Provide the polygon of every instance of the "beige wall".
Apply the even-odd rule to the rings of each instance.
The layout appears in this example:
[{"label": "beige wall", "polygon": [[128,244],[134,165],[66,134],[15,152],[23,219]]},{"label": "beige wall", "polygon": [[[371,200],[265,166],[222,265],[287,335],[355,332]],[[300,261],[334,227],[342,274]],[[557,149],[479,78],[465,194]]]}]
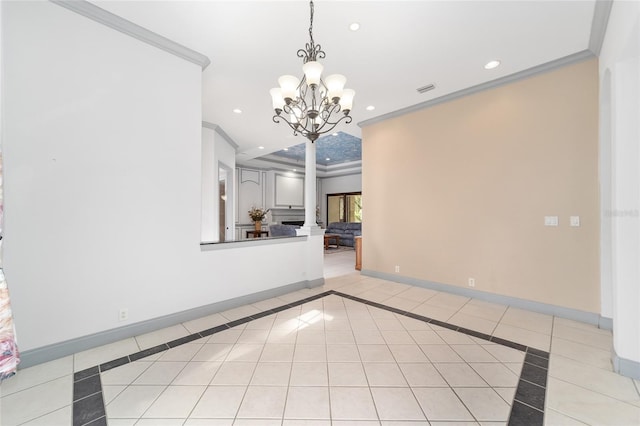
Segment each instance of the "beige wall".
[{"label": "beige wall", "polygon": [[[467,288],[469,276],[475,278],[477,290],[536,301],[596,313],[600,310],[599,295],[598,112],[598,65],[596,58],[371,125],[363,128],[363,200],[366,217],[363,224],[363,270],[392,274],[396,264],[401,267],[398,275]],[[559,215],[559,227],[544,227],[544,215]],[[569,227],[570,215],[580,215],[581,227]]]}]

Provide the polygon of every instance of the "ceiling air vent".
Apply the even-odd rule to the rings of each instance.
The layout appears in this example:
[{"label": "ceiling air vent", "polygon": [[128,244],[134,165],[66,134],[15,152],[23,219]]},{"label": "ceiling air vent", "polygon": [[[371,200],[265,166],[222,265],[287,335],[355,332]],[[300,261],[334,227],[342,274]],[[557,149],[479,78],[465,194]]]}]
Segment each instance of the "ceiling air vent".
[{"label": "ceiling air vent", "polygon": [[418,92],[422,94],[432,90],[436,87],[435,86],[434,84],[430,84],[425,86],[424,86],[417,89]]}]

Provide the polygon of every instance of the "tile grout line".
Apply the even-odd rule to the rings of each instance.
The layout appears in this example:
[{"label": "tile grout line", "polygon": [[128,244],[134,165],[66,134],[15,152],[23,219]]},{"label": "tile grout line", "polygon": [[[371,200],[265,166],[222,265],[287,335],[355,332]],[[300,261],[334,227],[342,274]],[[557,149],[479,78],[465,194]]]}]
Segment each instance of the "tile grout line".
[{"label": "tile grout line", "polygon": [[[605,329],[593,324],[586,324],[590,327],[596,328],[593,329],[582,326],[577,326],[565,323],[561,323],[557,325],[561,327],[571,328],[570,329],[588,333],[602,336],[606,334],[608,337],[612,337],[612,331]],[[563,319],[570,321],[575,321],[571,320],[564,318],[558,318]],[[584,323],[579,323],[582,324]]]},{"label": "tile grout line", "polygon": [[[94,423],[96,426],[103,419],[106,426],[106,407],[104,403],[103,390],[98,366],[83,371],[91,370],[88,375],[75,373],[73,377],[72,420],[74,425],[82,425]],[[96,390],[91,393],[84,394],[82,385],[89,383],[90,390]],[[76,406],[82,405],[87,406],[84,410],[76,410]],[[93,384],[93,389],[91,389],[91,381]]]},{"label": "tile grout line", "polygon": [[[380,419],[380,415],[379,410],[376,404],[375,405],[375,400],[369,378],[364,367],[364,363],[362,359],[362,355],[358,344],[354,334],[354,340],[356,344],[356,348],[362,369],[364,377],[365,378],[371,399],[377,418]],[[347,319],[351,327],[352,333],[353,335],[353,329],[351,319],[347,314]],[[374,324],[376,324],[376,329],[378,329],[378,326],[373,319]],[[368,308],[367,307],[367,311],[370,315]],[[381,330],[377,330],[378,332]]]},{"label": "tile grout line", "polygon": [[[428,323],[434,323],[464,334],[470,335],[514,348],[525,352],[525,357],[530,348],[524,345],[491,336],[461,327],[453,325],[437,320],[414,314],[415,315],[407,315],[417,319],[419,319]],[[519,408],[516,403],[517,402],[530,409],[530,405],[516,399],[518,392],[521,388],[522,376],[526,363],[524,362],[514,397],[509,418],[509,424],[518,422],[512,417],[529,417],[532,415],[538,416],[532,424],[531,419],[527,418],[527,425],[539,424],[542,425],[544,420],[544,411],[538,410],[531,412],[532,410]],[[350,298],[366,304],[388,310],[389,311],[406,315],[411,313],[385,306],[379,303],[367,301],[352,295]],[[546,391],[546,380],[547,376],[545,376],[545,381],[544,392],[542,396],[543,400],[543,410]],[[547,358],[550,353],[535,349],[532,349],[542,354],[547,354]],[[515,415],[513,409],[516,408]],[[339,291],[335,294],[341,294]]]},{"label": "tile grout line", "polygon": [[[442,374],[434,364],[436,364],[432,362],[437,373],[442,379],[446,383],[462,405],[472,417],[474,421],[480,423],[480,420],[478,419],[456,391],[454,387]],[[435,333],[444,341],[445,345],[455,352],[464,362],[468,366],[474,371],[475,371],[468,361],[463,358],[454,348],[452,348],[450,343],[445,340],[434,330]],[[417,397],[416,397],[412,387],[410,387],[411,390],[425,416],[426,420],[428,417],[424,411],[421,404],[420,405]],[[476,372],[488,387],[493,390],[494,387],[490,385],[487,381]],[[420,344],[418,344],[414,337],[409,333],[414,342],[420,347]],[[474,299],[471,299],[462,306],[458,312],[467,304]],[[481,345],[476,342],[477,346],[482,346]],[[404,372],[400,371],[403,375],[404,377]],[[396,360],[397,364],[399,362]],[[406,375],[405,378],[406,381]]]},{"label": "tile grout line", "polygon": [[[638,405],[636,405],[627,400],[620,399],[616,397],[597,391],[593,389],[587,388],[581,385],[576,384],[564,379],[552,376],[553,379],[570,385],[590,392],[606,398],[611,399],[629,406],[634,408],[638,408]],[[559,410],[554,410],[557,411]]]},{"label": "tile grout line", "polygon": [[[482,421],[476,417],[476,416],[458,393],[453,385],[450,384],[448,380],[444,377],[441,378],[449,385],[449,387],[454,393],[460,402],[470,414],[474,421],[481,423]],[[502,396],[496,392],[494,388],[484,377],[480,376],[480,377],[485,384],[491,389],[503,400]],[[458,356],[462,358],[466,365],[468,365],[474,372],[475,370],[469,361],[468,361],[458,353]],[[457,353],[456,348],[451,348],[451,344],[445,341],[446,345],[452,349],[453,351]],[[509,405],[509,411],[511,411],[511,407],[513,404],[513,400],[510,404],[508,401],[504,401]],[[514,387],[514,400],[515,396],[517,387]],[[467,305],[472,299],[470,299],[463,307]],[[481,347],[483,346],[476,341],[476,345],[477,344]],[[505,364],[493,357],[498,361],[499,361],[501,365]],[[524,366],[524,358],[522,363]],[[460,308],[459,312],[463,309]],[[468,314],[470,316],[474,316],[469,314]],[[479,316],[475,318],[480,318]],[[475,372],[479,375],[477,371]],[[497,328],[497,323],[496,326]],[[494,329],[495,331],[495,326]]]},{"label": "tile grout line", "polygon": [[[170,384],[166,386],[165,387],[149,405],[136,420],[136,422],[142,419],[144,416],[158,400],[167,390],[169,388]],[[149,367],[148,367],[136,377],[136,379],[127,385],[123,391],[134,383],[134,381],[141,377],[148,369],[152,367],[152,365],[156,363],[157,362],[161,362],[160,360],[162,356],[159,357],[159,358],[154,361],[149,363]],[[190,362],[185,362],[185,364],[183,368],[179,371],[175,377],[178,377],[187,367],[189,363]],[[172,348],[170,347],[167,342],[166,346],[169,346],[169,349],[166,349],[162,351],[163,352],[167,351]],[[105,405],[105,418],[106,416],[106,403]],[[137,360],[130,362],[132,363],[139,360]],[[195,333],[193,334],[198,334],[199,336],[199,333]],[[149,348],[148,350],[152,349],[153,348]],[[161,353],[162,352],[157,352],[157,353]],[[183,326],[185,329],[187,328]],[[181,339],[177,339],[175,340],[179,340]],[[157,346],[161,346],[163,345],[159,345]],[[188,328],[187,331],[189,331]],[[140,358],[141,359],[145,357]]]},{"label": "tile grout line", "polygon": [[[150,361],[149,366],[148,366],[132,379],[130,383],[124,386],[124,387],[113,399],[115,400],[118,396],[124,392],[130,387],[131,387],[133,383],[137,380],[150,368],[152,363]],[[106,409],[106,405],[108,405],[105,400],[105,417],[107,416]],[[103,401],[104,399],[104,387],[103,389]]]},{"label": "tile grout line", "polygon": [[[234,417],[234,423],[238,418],[242,405],[245,399],[251,383],[255,374],[259,360],[262,355],[264,351],[264,343],[259,355],[255,365],[251,374],[251,377],[245,389],[242,397]],[[219,368],[223,367],[222,366],[233,350],[233,347],[226,356],[224,360]],[[242,335],[242,333],[238,337],[238,341]],[[247,330],[246,326],[243,332]],[[215,374],[212,380],[214,380]],[[236,345],[238,344],[236,341]],[[195,410],[195,404],[194,407]]]},{"label": "tile grout line", "polygon": [[[285,415],[287,407],[287,403],[289,394],[289,391],[291,387],[291,380],[293,371],[293,367],[295,358],[296,349],[298,337],[298,330],[296,330],[296,335],[293,346],[293,352],[291,358],[291,366],[289,370],[289,377],[287,383],[287,388],[285,394],[285,401],[283,405],[282,415],[282,419],[281,424],[284,423]],[[277,315],[276,318],[277,320]]]},{"label": "tile grout line", "polygon": [[555,339],[559,339],[568,342],[585,346],[591,349],[595,349],[600,351],[612,353],[613,349],[603,349],[602,347],[598,346],[594,346],[593,344],[581,342],[581,341],[572,340],[568,338],[559,336],[555,336],[551,335],[551,340]]},{"label": "tile grout line", "polygon": [[509,309],[509,306],[506,306],[506,309],[505,309],[500,317],[497,322],[496,325],[492,331],[491,335],[495,335],[494,334],[502,322]]},{"label": "tile grout line", "polygon": [[[97,370],[98,379],[101,372],[109,370],[132,362],[131,357],[138,359],[155,354],[194,340],[211,335],[224,330],[276,313],[331,295],[335,295],[399,314],[423,321],[427,323],[442,326],[451,330],[516,349],[525,352],[525,358],[530,349],[549,356],[549,352],[542,351],[500,338],[426,317],[396,308],[391,307],[378,302],[374,302],[334,290],[328,290],[276,308],[267,310],[215,327],[196,333],[126,356],[74,373],[74,393],[76,385],[75,376],[81,373],[88,374],[89,370]],[[102,394],[102,388],[100,384],[100,398],[102,402],[101,412],[105,414],[101,417],[96,415],[85,422],[76,422],[76,416],[80,417],[83,413],[83,407],[74,400],[72,410],[73,426],[83,426],[104,418],[106,422],[106,411]],[[517,401],[525,407],[529,407],[526,403],[519,400],[514,396],[514,400],[509,418],[509,425],[518,420],[513,419]],[[544,411],[535,410],[541,414],[535,423],[527,423],[531,425],[543,425]],[[514,416],[519,417],[529,416],[531,412],[523,412],[520,407]],[[544,378],[545,392],[548,373],[548,369],[544,369],[546,373]],[[526,364],[525,360],[519,379],[520,383]],[[517,397],[520,384],[516,389]],[[543,393],[543,410],[545,398]],[[172,342],[175,346],[169,346]]]},{"label": "tile grout line", "polygon": [[[207,388],[212,385],[211,383],[222,366],[224,359],[220,363],[220,364],[211,378],[205,387],[205,389],[200,396],[189,412],[187,418],[191,417],[191,416],[202,399],[207,392]],[[203,346],[210,342],[213,334],[204,337],[208,337],[206,342],[203,345]],[[192,361],[196,356],[198,352],[195,352],[191,358]],[[240,337],[239,334],[238,336],[233,344],[235,345]],[[220,316],[225,319],[229,319],[221,314]],[[225,354],[225,359],[229,356],[229,353]],[[220,324],[215,327],[219,327],[224,324]],[[221,329],[223,331],[227,329]],[[239,405],[237,409],[240,409]],[[216,363],[219,361],[215,361]],[[228,351],[231,352],[231,350]]]},{"label": "tile grout line", "polygon": [[[2,393],[0,388],[0,399],[15,395],[28,390],[33,389],[38,387],[61,379],[67,376],[73,376],[73,372],[69,373],[63,374],[62,375],[48,379],[44,381],[37,383],[9,393]],[[63,407],[52,410],[49,414],[62,408]],[[15,375],[10,377],[12,378],[16,376]],[[73,383],[73,378],[72,381]]]},{"label": "tile grout line", "polygon": [[[208,387],[210,386],[221,366],[223,361],[221,361],[216,371],[209,381],[207,385],[205,385],[205,389],[204,391],[197,400],[187,415],[187,420],[194,411],[196,407],[200,402],[204,396]],[[191,362],[197,356],[197,352],[193,354],[193,355],[187,363],[187,364]],[[203,337],[208,337],[205,343],[203,343],[203,347],[209,342],[212,335]],[[228,319],[222,315],[223,318]],[[226,329],[222,329],[223,332]],[[225,357],[229,355],[227,353]],[[215,327],[219,327],[219,325]],[[215,361],[216,363],[219,361]],[[236,341],[237,344],[237,338]]]},{"label": "tile grout line", "polygon": [[[327,387],[328,399],[329,419],[329,423],[333,422],[331,399],[331,390],[329,380],[329,357],[328,348],[326,324],[323,317],[323,325],[324,337],[325,345],[324,343],[325,351],[326,362],[327,376]],[[323,314],[326,309],[323,299]],[[344,301],[343,304],[344,307]],[[348,320],[348,314],[347,317]],[[297,341],[297,335],[296,338]],[[346,314],[346,309],[345,312]]]}]

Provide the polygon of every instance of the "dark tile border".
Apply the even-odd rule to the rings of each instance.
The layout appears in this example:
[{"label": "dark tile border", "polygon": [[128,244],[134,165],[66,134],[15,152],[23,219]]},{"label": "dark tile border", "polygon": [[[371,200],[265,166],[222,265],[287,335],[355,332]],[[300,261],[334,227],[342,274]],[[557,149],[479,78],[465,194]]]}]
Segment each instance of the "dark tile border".
[{"label": "dark tile border", "polygon": [[101,381],[99,372],[97,366],[89,369],[79,372],[74,375],[73,395],[73,425],[92,425],[107,424],[105,406],[103,398]]},{"label": "dark tile border", "polygon": [[242,318],[196,333],[120,358],[74,373],[73,400],[73,426],[98,426],[107,424],[105,407],[100,377],[101,373],[195,340],[212,335],[230,328],[328,296],[335,295],[448,329],[477,338],[512,348],[524,352],[525,357],[508,422],[508,426],[542,426],[544,422],[544,407],[548,369],[549,353],[517,343],[444,322],[333,290],[325,292]]}]

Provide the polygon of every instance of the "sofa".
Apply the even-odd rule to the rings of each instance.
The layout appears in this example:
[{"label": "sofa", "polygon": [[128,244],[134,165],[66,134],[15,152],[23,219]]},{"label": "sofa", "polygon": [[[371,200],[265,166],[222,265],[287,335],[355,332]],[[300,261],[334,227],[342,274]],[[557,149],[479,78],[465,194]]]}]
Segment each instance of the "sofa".
[{"label": "sofa", "polygon": [[325,234],[334,234],[339,235],[340,239],[340,245],[354,247],[354,236],[361,236],[361,223],[357,222],[331,222],[325,230]]},{"label": "sofa", "polygon": [[296,236],[297,234],[296,230],[300,226],[289,225],[277,224],[269,225],[270,237],[273,237]]}]

